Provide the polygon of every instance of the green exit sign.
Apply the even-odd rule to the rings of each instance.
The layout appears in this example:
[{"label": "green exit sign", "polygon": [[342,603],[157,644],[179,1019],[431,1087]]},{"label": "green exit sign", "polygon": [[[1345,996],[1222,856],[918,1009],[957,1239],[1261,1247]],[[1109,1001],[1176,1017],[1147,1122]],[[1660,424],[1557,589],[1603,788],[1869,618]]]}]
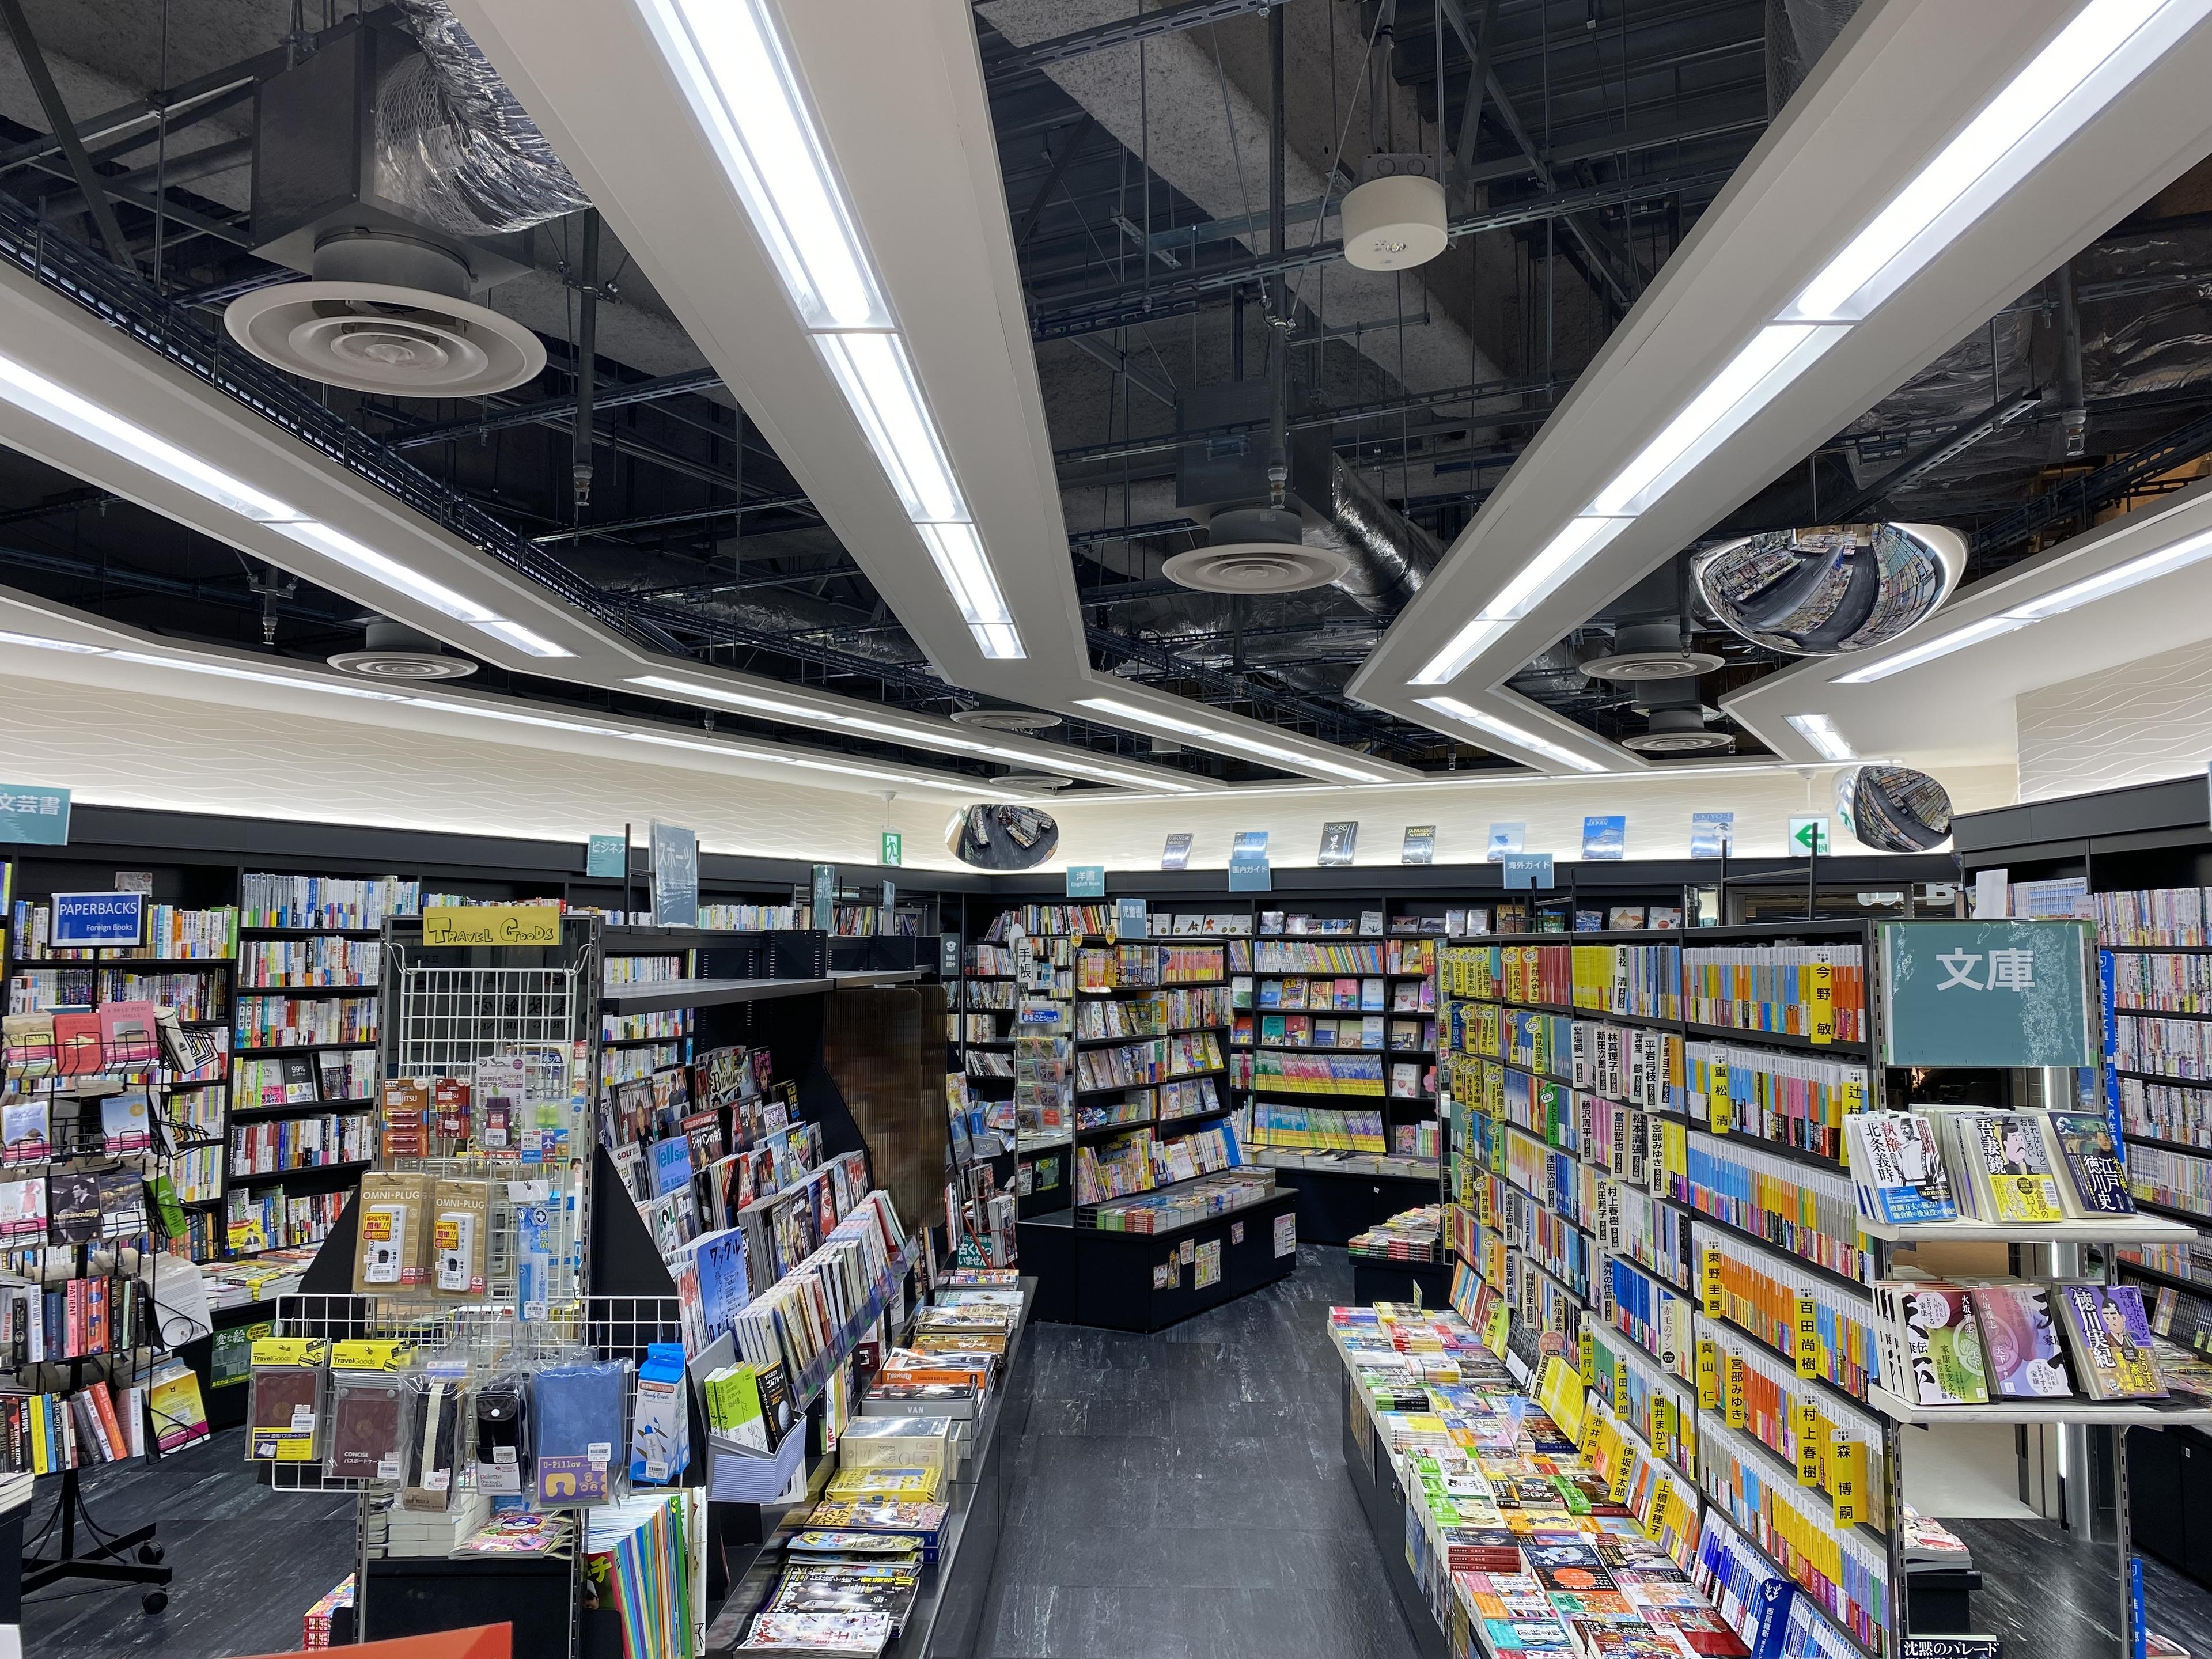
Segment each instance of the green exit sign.
[{"label": "green exit sign", "polygon": [[885,866],[897,866],[902,864],[902,834],[884,830],[881,834],[881,847],[879,864]]}]

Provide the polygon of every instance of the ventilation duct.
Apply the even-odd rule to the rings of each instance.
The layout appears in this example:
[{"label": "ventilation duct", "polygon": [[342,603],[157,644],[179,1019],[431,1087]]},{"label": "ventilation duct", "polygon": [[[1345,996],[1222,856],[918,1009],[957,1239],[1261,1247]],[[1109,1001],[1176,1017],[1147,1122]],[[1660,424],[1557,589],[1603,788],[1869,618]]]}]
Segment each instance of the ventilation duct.
[{"label": "ventilation duct", "polygon": [[225,324],[240,344],[279,368],[318,381],[383,395],[447,398],[484,395],[522,384],[543,370],[544,349],[531,331],[474,302],[471,296],[529,268],[528,228],[589,205],[582,192],[441,0],[404,0],[414,32],[356,17],[299,62],[257,86],[252,218],[261,257],[307,273],[312,280],[258,290],[231,302]]}]

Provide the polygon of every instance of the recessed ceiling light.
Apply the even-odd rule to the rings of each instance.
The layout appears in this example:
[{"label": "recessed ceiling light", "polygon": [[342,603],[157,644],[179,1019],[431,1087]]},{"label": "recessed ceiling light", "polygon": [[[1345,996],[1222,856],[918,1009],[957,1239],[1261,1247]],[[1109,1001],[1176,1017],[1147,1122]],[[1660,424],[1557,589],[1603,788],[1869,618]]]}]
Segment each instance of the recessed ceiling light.
[{"label": "recessed ceiling light", "polygon": [[1785,717],[1787,723],[1794,728],[1828,761],[1846,762],[1857,758],[1856,752],[1834,726],[1830,717],[1822,713],[1791,714]]},{"label": "recessed ceiling light", "polygon": [[1604,773],[1609,769],[1603,764],[1516,725],[1475,708],[1459,699],[1440,696],[1419,699],[1420,705],[1484,732],[1532,751],[1547,756],[1577,771],[1587,774]]},{"label": "recessed ceiling light", "polygon": [[477,629],[533,656],[540,658],[566,658],[574,655],[569,650],[516,623],[501,619],[472,623]]},{"label": "recessed ceiling light", "polygon": [[1118,721],[1170,731],[1277,762],[1294,770],[1317,770],[1358,782],[1379,783],[1385,781],[1383,775],[1351,767],[1316,756],[1141,708],[1109,698],[1085,698],[1077,700],[1079,705],[1111,715]]}]

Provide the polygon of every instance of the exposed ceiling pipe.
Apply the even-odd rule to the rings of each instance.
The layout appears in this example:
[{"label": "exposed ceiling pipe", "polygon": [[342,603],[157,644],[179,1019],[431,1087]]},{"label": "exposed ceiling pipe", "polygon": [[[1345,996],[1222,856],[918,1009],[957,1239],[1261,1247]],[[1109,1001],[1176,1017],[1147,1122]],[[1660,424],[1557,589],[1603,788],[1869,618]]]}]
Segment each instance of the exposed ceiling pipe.
[{"label": "exposed ceiling pipe", "polygon": [[1352,565],[1334,585],[1370,613],[1392,617],[1417,592],[1443,556],[1442,544],[1391,506],[1381,493],[1340,456],[1332,456],[1330,525],[1304,538],[1348,556]]}]

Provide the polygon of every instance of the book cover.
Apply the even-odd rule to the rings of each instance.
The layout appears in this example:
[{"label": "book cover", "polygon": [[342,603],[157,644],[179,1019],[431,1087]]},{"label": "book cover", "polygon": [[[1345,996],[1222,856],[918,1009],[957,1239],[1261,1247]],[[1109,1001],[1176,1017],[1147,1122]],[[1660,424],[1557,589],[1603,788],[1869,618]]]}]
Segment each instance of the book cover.
[{"label": "book cover", "polygon": [[2063,1283],[2056,1287],[2062,1325],[2073,1358],[2075,1372],[2089,1397],[2101,1401],[2165,1397],[2166,1391],[2152,1355],[2152,1335],[2139,1292],[2133,1286]]},{"label": "book cover", "polygon": [[49,1235],[56,1243],[80,1243],[92,1241],[100,1236],[101,1191],[99,1178],[90,1170],[73,1168],[54,1170],[49,1180]]},{"label": "book cover", "polygon": [[1967,1293],[1955,1285],[1930,1283],[1901,1286],[1898,1292],[1914,1402],[1923,1406],[1986,1403],[1989,1398],[1983,1352],[1974,1312]]},{"label": "book cover", "polygon": [[1846,1121],[1853,1151],[1852,1171],[1873,1200],[1874,1218],[1902,1224],[1956,1219],[1950,1185],[1931,1121],[1911,1113],[1865,1112],[1854,1115]]},{"label": "book cover", "polygon": [[1989,1360],[1988,1380],[1991,1393],[2001,1398],[2066,1398],[2073,1393],[2061,1339],[2049,1302],[2047,1288],[2037,1284],[1982,1285],[1970,1292]]},{"label": "book cover", "polygon": [[1972,1149],[1978,1160],[1978,1175],[1986,1181],[1991,1194],[1994,1219],[2002,1223],[2044,1223],[2063,1219],[2057,1181],[2039,1121],[2028,1115],[1987,1113],[1972,1119]]},{"label": "book cover", "polygon": [[2064,1176],[2061,1198],[2070,1212],[2083,1217],[2132,1213],[2136,1206],[2120,1163],[2108,1119],[2101,1114],[2051,1112],[2045,1118],[2053,1164]]}]

